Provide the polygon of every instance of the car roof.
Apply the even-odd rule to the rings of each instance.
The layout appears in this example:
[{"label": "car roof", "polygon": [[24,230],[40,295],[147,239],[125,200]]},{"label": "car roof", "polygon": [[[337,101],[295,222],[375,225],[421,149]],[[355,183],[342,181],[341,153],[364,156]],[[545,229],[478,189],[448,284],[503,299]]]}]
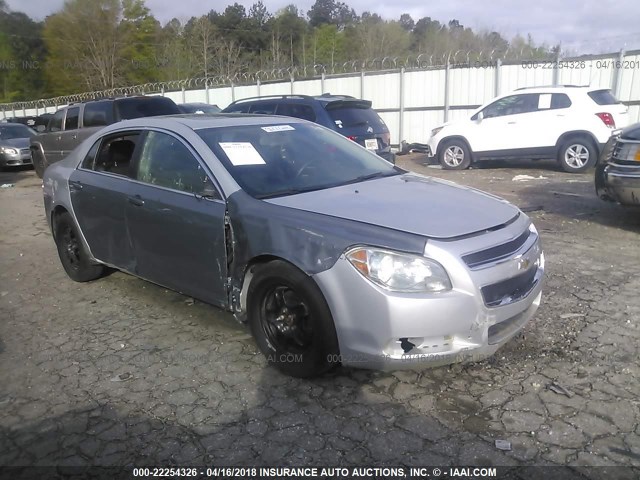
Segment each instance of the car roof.
[{"label": "car roof", "polygon": [[241,114],[231,114],[215,113],[213,114],[185,114],[162,116],[144,117],[118,122],[111,125],[108,131],[124,128],[138,128],[153,127],[170,129],[173,127],[185,126],[195,131],[202,129],[232,126],[255,125],[276,125],[298,123],[311,123],[304,120],[287,117],[271,115]]},{"label": "car roof", "polygon": [[607,87],[594,87],[583,85],[550,85],[548,86],[522,87],[515,90],[511,93],[517,92],[522,93],[554,93],[560,92],[564,93],[573,92],[588,92],[604,90],[611,90]]}]

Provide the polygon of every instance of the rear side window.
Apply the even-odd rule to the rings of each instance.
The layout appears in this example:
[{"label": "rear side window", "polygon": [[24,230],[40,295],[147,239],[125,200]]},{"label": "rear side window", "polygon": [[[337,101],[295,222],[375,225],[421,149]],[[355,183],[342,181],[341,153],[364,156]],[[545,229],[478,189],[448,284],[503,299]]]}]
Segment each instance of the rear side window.
[{"label": "rear side window", "polygon": [[275,114],[276,109],[277,105],[276,103],[260,102],[262,103],[255,104],[250,107],[249,112],[255,114]]},{"label": "rear side window", "polygon": [[569,108],[572,103],[567,94],[554,93],[552,95],[550,107],[552,109],[556,109]]},{"label": "rear side window", "polygon": [[65,121],[65,130],[74,130],[78,128],[79,114],[79,107],[72,108],[68,108]]},{"label": "rear side window", "polygon": [[588,96],[598,105],[612,105],[620,103],[612,93],[609,89],[602,89],[604,90],[599,90],[588,92]]},{"label": "rear side window", "polygon": [[361,127],[367,128],[369,125],[375,132],[388,131],[386,125],[380,116],[371,108],[363,108],[348,106],[336,108],[327,108],[328,113],[338,129],[346,128]]},{"label": "rear side window", "polygon": [[65,110],[58,110],[53,116],[50,121],[48,125],[48,131],[53,131],[51,132],[60,131],[62,128],[62,122],[65,114]]},{"label": "rear side window", "polygon": [[235,105],[229,106],[222,111],[225,113],[248,113],[249,109],[249,105],[247,104],[237,104],[239,105]]},{"label": "rear side window", "polygon": [[109,124],[114,123],[113,114],[113,101],[98,101],[96,102],[92,102],[85,104],[83,116],[83,127],[92,127],[109,125]]},{"label": "rear side window", "polygon": [[[132,161],[136,147],[141,135],[137,132],[123,133],[107,137],[103,139],[97,152],[92,154],[92,152],[96,145],[94,145],[83,162],[83,167],[98,171],[110,173],[123,176],[132,177]],[[94,159],[91,159],[92,155]]]},{"label": "rear side window", "polygon": [[306,120],[314,122],[316,120],[316,116],[314,111],[312,107],[308,105],[292,103],[283,103],[277,106],[277,115],[289,116]]},{"label": "rear side window", "polygon": [[119,120],[133,119],[142,117],[179,114],[182,113],[177,106],[171,99],[162,97],[139,97],[135,98],[129,98],[116,100],[115,102]]}]

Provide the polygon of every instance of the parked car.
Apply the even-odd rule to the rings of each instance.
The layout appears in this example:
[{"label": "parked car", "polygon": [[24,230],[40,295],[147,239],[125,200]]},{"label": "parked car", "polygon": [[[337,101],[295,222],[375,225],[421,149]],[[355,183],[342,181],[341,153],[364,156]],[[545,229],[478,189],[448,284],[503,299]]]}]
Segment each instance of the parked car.
[{"label": "parked car", "polygon": [[93,135],[65,159],[46,169],[43,187],[45,208],[62,265],[72,280],[83,282],[100,278],[108,265],[228,310],[249,325],[257,343],[272,364],[293,376],[315,376],[338,364],[389,369],[479,359],[491,354],[523,328],[539,306],[545,262],[536,230],[528,217],[511,203],[476,190],[401,170],[333,131],[310,122],[274,116],[214,116],[196,115],[138,119],[114,124]]},{"label": "parked car", "polygon": [[555,159],[565,171],[575,173],[584,171],[595,164],[600,151],[611,135],[613,129],[626,126],[628,122],[627,107],[617,100],[609,89],[568,86],[523,88],[495,99],[473,112],[468,118],[444,124],[432,130],[428,144],[428,154],[436,158],[444,169],[466,169],[474,162],[491,159],[525,158],[530,159]]},{"label": "parked car", "polygon": [[596,192],[601,199],[606,201],[617,202],[623,205],[634,206],[640,206],[640,123],[636,123],[613,135],[605,147],[596,168],[595,179]]},{"label": "parked car", "polygon": [[74,148],[91,135],[105,126],[122,120],[150,116],[178,114],[182,113],[171,99],[159,96],[135,96],[133,97],[109,98],[72,104],[55,112],[51,118],[45,131],[34,136],[30,145],[35,169],[38,176],[42,177],[44,171],[48,166],[65,158]]},{"label": "parked car", "polygon": [[0,168],[3,169],[10,167],[28,165],[32,165],[31,154],[29,148],[29,139],[36,131],[20,123],[0,123]]},{"label": "parked car", "polygon": [[235,101],[223,110],[223,113],[246,113],[289,116],[306,120],[317,123],[333,130],[372,151],[391,163],[395,164],[395,154],[391,152],[391,139],[389,129],[381,117],[371,107],[373,102],[344,95],[332,95],[327,93],[319,96],[291,95],[256,97]]},{"label": "parked car", "polygon": [[221,112],[220,106],[204,103],[195,102],[193,103],[188,103],[178,104],[178,107],[182,113],[199,114],[204,114],[217,113]]}]

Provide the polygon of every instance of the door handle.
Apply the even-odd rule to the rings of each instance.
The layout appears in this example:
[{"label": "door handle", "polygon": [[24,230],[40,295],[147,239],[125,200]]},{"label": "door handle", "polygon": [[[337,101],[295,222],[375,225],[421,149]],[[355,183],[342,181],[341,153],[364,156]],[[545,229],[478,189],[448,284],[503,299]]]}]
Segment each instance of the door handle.
[{"label": "door handle", "polygon": [[143,206],[144,204],[144,200],[138,195],[134,195],[136,196],[129,196],[128,198],[128,202],[136,206]]},{"label": "door handle", "polygon": [[512,125],[518,123],[514,121],[512,121],[507,123],[510,125]]},{"label": "door handle", "polygon": [[73,134],[75,135],[72,135],[72,139],[75,139],[73,140],[77,139],[77,134]]},{"label": "door handle", "polygon": [[83,186],[81,182],[79,181],[69,181],[69,185],[70,191],[75,191],[82,190]]}]

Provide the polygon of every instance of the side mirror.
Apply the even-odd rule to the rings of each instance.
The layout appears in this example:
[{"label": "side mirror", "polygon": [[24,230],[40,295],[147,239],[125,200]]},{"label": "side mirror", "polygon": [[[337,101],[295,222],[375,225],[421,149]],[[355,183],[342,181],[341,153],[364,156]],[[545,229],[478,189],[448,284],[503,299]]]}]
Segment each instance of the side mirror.
[{"label": "side mirror", "polygon": [[478,123],[482,122],[484,116],[483,112],[479,112],[476,116],[476,121],[477,119]]}]

